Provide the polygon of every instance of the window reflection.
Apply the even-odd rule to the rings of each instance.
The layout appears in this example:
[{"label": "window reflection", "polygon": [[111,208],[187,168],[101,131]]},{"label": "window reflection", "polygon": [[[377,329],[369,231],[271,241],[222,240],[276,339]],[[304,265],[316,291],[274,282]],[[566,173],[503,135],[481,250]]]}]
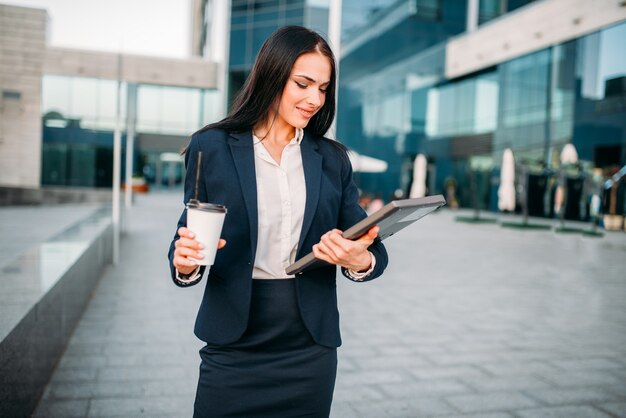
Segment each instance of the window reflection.
[{"label": "window reflection", "polygon": [[[489,73],[475,78],[454,83],[439,87],[431,88],[427,96],[427,107],[426,134],[432,138],[457,135],[474,135],[494,131],[497,123],[498,95],[499,91],[496,73]],[[424,95],[420,91],[418,95]]]}]

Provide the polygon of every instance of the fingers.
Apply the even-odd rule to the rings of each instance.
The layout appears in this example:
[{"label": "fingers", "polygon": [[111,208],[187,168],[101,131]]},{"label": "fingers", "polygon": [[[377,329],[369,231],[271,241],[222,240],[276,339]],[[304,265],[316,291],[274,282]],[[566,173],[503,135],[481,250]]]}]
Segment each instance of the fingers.
[{"label": "fingers", "polygon": [[365,243],[368,246],[372,244],[377,236],[380,229],[378,226],[373,226],[373,227],[369,229],[367,233],[358,239],[357,242]]},{"label": "fingers", "polygon": [[[178,269],[184,267],[196,266],[196,262],[190,259],[191,258],[198,260],[204,258],[204,255],[200,252],[205,248],[204,245],[195,239],[196,235],[190,230],[184,227],[180,227],[177,232],[180,238],[174,242],[175,250],[173,260],[174,266]],[[224,239],[220,239],[217,246],[218,250],[222,248],[228,243]]]},{"label": "fingers", "polygon": [[184,227],[180,227],[177,232],[180,238],[174,242],[175,250],[173,259],[173,263],[176,268],[195,266],[195,262],[189,259],[189,257],[196,259],[202,259],[203,255],[199,252],[205,247],[201,243],[194,239],[196,234]]},{"label": "fingers", "polygon": [[192,239],[195,238],[195,234],[192,231],[185,227],[180,227],[177,232],[178,232],[178,234],[181,238],[184,237]]},{"label": "fingers", "polygon": [[312,250],[315,257],[321,260],[348,268],[355,268],[361,271],[368,262],[364,259],[371,260],[367,249],[378,235],[379,229],[377,225],[368,230],[366,234],[354,241],[343,238],[341,230],[333,229],[322,236],[319,243],[314,245]]}]

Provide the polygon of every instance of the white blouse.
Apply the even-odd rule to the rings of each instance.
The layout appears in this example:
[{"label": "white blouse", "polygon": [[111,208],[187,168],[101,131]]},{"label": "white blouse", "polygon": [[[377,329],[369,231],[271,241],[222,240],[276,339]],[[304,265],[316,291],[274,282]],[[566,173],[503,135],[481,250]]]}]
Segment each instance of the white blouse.
[{"label": "white blouse", "polygon": [[286,268],[295,261],[298,244],[303,222],[306,198],[306,187],[300,146],[303,136],[303,129],[296,129],[295,136],[284,148],[281,155],[280,164],[276,162],[265,147],[263,141],[253,135],[257,189],[258,225],[258,236],[256,256],[252,274],[253,278],[262,279],[275,279],[296,277],[285,273]]}]

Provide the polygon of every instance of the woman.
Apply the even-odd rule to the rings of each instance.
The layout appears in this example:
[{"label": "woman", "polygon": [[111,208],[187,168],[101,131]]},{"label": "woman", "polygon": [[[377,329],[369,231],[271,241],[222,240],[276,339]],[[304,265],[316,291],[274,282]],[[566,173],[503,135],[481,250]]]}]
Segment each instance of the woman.
[{"label": "woman", "polygon": [[[380,276],[387,265],[387,255],[374,227],[358,241],[342,239],[341,232],[367,216],[358,204],[358,195],[345,147],[324,137],[334,118],[336,80],[334,57],[326,41],[316,33],[303,27],[289,26],[277,30],[262,46],[250,75],[227,117],[194,133],[186,152],[185,202],[193,197],[198,152],[202,152],[199,201],[225,205],[228,209],[216,258],[208,274],[204,295],[195,324],[195,334],[208,344],[200,350],[201,359],[200,374],[194,407],[194,417],[325,417],[329,415],[336,374],[336,348],[341,344],[336,294],[336,265],[341,266],[344,275],[353,281],[366,281]],[[199,258],[201,249],[192,232],[185,228],[187,214],[183,211],[169,254],[173,281],[180,286],[194,285],[201,280],[204,268],[196,266],[189,258]],[[329,264],[299,274],[297,278],[286,274],[286,267],[311,251]]]}]

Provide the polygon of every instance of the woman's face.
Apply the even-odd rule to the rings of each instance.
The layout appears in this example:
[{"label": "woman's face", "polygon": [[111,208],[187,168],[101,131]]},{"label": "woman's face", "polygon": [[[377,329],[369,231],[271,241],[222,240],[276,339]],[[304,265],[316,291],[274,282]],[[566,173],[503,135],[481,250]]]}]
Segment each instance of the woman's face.
[{"label": "woman's face", "polygon": [[326,98],[326,90],[330,82],[331,72],[331,66],[328,58],[317,51],[300,55],[295,62],[280,99],[278,111],[278,123],[282,122],[297,128],[305,128],[310,120],[324,105]]}]

